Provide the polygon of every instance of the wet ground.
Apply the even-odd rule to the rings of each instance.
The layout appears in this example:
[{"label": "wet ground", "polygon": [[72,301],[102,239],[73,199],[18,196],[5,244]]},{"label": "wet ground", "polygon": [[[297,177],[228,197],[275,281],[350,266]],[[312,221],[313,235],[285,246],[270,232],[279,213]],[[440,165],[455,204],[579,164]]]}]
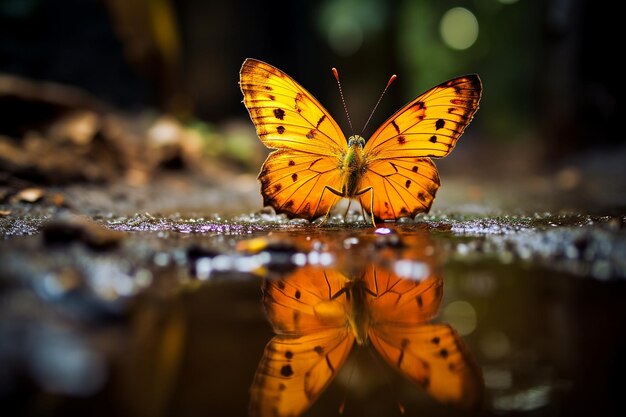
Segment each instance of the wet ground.
[{"label": "wet ground", "polygon": [[[392,281],[419,285],[435,278],[444,288],[428,305],[435,317],[401,331],[410,334],[420,326],[449,325],[462,359],[437,349],[427,380],[411,381],[395,370],[402,361],[399,355],[388,362],[375,352],[377,346],[355,347],[344,365],[331,367],[337,376],[304,415],[337,415],[341,406],[347,416],[399,415],[399,403],[408,415],[467,415],[463,402],[482,403],[476,415],[618,415],[625,411],[620,382],[626,368],[626,308],[626,212],[622,194],[606,193],[580,204],[582,184],[570,192],[567,172],[553,181],[533,180],[511,186],[511,181],[446,180],[432,213],[372,227],[354,212],[345,219],[338,215],[322,226],[261,210],[255,177],[245,174],[230,181],[226,190],[205,184],[188,184],[182,176],[167,176],[148,186],[66,186],[3,196],[0,206],[0,394],[2,415],[93,415],[146,416],[247,415],[253,382],[266,345],[275,335],[263,309],[271,309],[267,282],[297,283],[303,273],[315,283],[335,273],[347,282]],[[452,401],[438,401],[430,390],[438,379],[452,385],[461,366],[471,371]],[[442,358],[448,367],[442,372],[436,364]],[[333,301],[345,299],[328,290]]]}]

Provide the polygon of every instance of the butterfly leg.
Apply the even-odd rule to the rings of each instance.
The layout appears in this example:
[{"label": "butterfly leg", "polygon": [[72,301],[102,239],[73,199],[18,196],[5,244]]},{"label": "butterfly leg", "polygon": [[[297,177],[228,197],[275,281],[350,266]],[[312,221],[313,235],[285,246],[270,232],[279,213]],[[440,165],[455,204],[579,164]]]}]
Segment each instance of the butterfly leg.
[{"label": "butterfly leg", "polygon": [[349,212],[350,204],[351,206],[352,199],[350,199],[348,203],[347,209],[346,210],[344,214],[344,221],[345,221]]},{"label": "butterfly leg", "polygon": [[374,190],[372,186],[369,186],[355,193],[355,196],[359,196],[371,191],[370,198],[370,213],[372,224],[375,228],[376,226],[374,219],[373,210]]},{"label": "butterfly leg", "polygon": [[[320,203],[322,201],[324,192],[327,190],[338,196],[342,198],[346,197],[346,195],[345,191],[342,192],[335,189],[327,185],[326,185],[322,191],[321,195],[315,210],[314,213],[316,213]],[[324,224],[326,222],[333,207],[333,205],[330,205],[330,206],[319,225],[320,226]]]}]

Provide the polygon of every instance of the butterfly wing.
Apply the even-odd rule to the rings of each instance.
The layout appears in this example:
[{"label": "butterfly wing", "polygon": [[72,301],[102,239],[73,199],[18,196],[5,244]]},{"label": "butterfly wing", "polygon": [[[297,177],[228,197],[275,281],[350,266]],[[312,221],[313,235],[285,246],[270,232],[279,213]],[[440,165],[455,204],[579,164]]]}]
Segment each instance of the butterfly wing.
[{"label": "butterfly wing", "polygon": [[298,337],[282,336],[275,336],[267,345],[255,375],[251,391],[250,416],[298,416],[311,406],[332,380],[345,361],[353,344],[353,339],[345,331],[325,330],[317,333]]},{"label": "butterfly wing", "polygon": [[370,333],[370,340],[382,357],[405,377],[416,384],[422,386],[427,393],[440,402],[452,404],[465,409],[476,409],[481,405],[484,384],[478,367],[458,333],[450,326],[446,324],[433,324],[407,328],[385,325],[379,326]]},{"label": "butterfly wing", "polygon": [[399,277],[394,273],[384,268],[373,266],[366,271],[363,279],[369,291],[373,296],[368,298],[371,318],[374,326],[382,325],[401,326],[407,327],[420,325],[426,323],[437,315],[443,294],[443,280],[440,274],[429,274],[421,280],[403,279]]},{"label": "butterfly wing", "polygon": [[342,190],[341,177],[338,172],[338,158],[308,153],[290,149],[280,149],[271,153],[266,160],[259,175],[264,206],[271,206],[279,213],[284,213],[291,217],[297,217],[306,218],[311,220],[326,214],[330,208],[334,206],[340,197],[324,188],[328,186],[336,190]]},{"label": "butterfly wing", "polygon": [[341,165],[341,158],[347,147],[346,139],[336,122],[318,101],[292,78],[278,69],[264,62],[246,58],[240,72],[240,85],[244,98],[244,103],[256,128],[258,136],[267,147],[278,150],[271,153],[264,164],[259,175],[264,204],[273,206],[278,213],[285,213],[292,217],[303,217],[311,219],[324,214],[335,204],[339,197],[323,189],[327,185],[341,191],[341,177],[338,169]]},{"label": "butterfly wing", "polygon": [[[367,170],[360,185],[361,189],[371,186],[375,192],[373,214],[380,219],[394,219],[405,216],[413,216],[420,212],[427,212],[431,206],[440,183],[436,168],[430,159],[443,157],[449,154],[477,111],[482,92],[482,85],[478,75],[472,74],[447,81],[431,89],[407,104],[382,124],[367,142],[364,151],[367,166]],[[367,192],[359,200],[367,211],[372,210]]]},{"label": "butterfly wing", "polygon": [[332,297],[341,291],[347,280],[341,273],[313,267],[303,267],[284,280],[267,281],[264,285],[264,302],[267,315],[277,335],[267,345],[257,370],[251,390],[250,415],[267,416],[296,416],[306,410],[329,384],[343,365],[354,343],[354,337],[347,326],[346,297]]},{"label": "butterfly wing", "polygon": [[441,302],[443,281],[440,275],[433,274],[420,281],[401,279],[392,273],[380,268],[373,268],[363,277],[373,296],[368,299],[372,322],[368,335],[373,346],[387,362],[409,380],[423,387],[429,395],[441,402],[454,404],[466,408],[475,408],[482,400],[482,379],[478,368],[462,340],[455,330],[446,324],[427,324],[437,313]]}]

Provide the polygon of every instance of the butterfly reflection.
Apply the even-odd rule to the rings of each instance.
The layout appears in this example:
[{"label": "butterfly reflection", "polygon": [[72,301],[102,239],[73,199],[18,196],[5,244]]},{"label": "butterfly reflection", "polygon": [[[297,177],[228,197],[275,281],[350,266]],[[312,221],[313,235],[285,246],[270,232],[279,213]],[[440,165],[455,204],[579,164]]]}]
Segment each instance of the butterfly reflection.
[{"label": "butterfly reflection", "polygon": [[475,408],[481,402],[482,380],[479,370],[459,335],[450,325],[429,323],[438,312],[443,294],[443,280],[440,274],[428,273],[420,279],[404,279],[380,266],[370,265],[356,278],[350,278],[335,270],[312,266],[303,267],[285,278],[265,281],[263,287],[263,301],[268,318],[276,334],[267,345],[257,370],[251,391],[250,413],[254,416],[296,416],[308,409],[339,372],[355,343],[361,346],[371,345],[389,365],[409,380],[422,388],[436,400],[466,408]]}]

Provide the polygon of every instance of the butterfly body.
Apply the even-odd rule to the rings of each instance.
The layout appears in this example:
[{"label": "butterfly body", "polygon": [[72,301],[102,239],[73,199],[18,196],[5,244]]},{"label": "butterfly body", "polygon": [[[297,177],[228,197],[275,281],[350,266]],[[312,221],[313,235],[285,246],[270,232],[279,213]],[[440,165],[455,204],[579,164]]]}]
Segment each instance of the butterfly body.
[{"label": "butterfly body", "polygon": [[348,150],[344,157],[343,162],[342,169],[345,174],[344,184],[342,188],[343,192],[347,198],[354,198],[358,195],[360,181],[366,170],[366,161],[363,149],[365,145],[365,140],[360,136],[356,135],[350,137],[348,143]]},{"label": "butterfly body", "polygon": [[246,59],[240,73],[240,85],[246,106],[260,139],[267,147],[272,149],[259,174],[264,205],[271,206],[279,213],[311,220],[323,216],[325,220],[340,198],[356,199],[372,219],[393,220],[429,211],[440,183],[438,172],[431,158],[440,158],[449,154],[477,110],[482,93],[482,86],[479,76],[473,74],[451,79],[429,90],[408,103],[381,125],[367,141],[358,134],[347,139],[341,129],[325,108],[307,91],[287,74],[268,64],[254,59]]},{"label": "butterfly body", "polygon": [[345,315],[344,317],[345,323],[351,333],[351,337],[353,337],[358,345],[363,346],[367,345],[368,341],[368,334],[370,330],[371,318],[370,310],[368,308],[368,298],[376,295],[369,291],[362,280],[347,280],[343,288],[330,298],[346,297],[343,301],[345,308]]}]

